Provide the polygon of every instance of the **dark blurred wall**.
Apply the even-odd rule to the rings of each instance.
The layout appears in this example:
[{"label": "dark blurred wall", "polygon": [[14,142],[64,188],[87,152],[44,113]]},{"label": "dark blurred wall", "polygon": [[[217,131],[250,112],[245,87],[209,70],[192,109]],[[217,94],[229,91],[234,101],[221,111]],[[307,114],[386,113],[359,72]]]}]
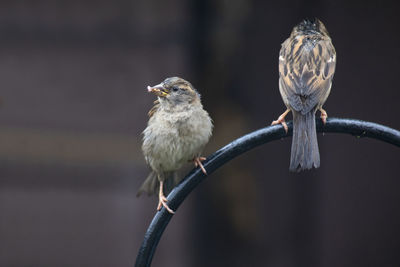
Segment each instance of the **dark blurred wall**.
[{"label": "dark blurred wall", "polygon": [[[145,231],[155,211],[157,198],[136,198],[135,194],[148,171],[140,151],[141,137],[154,97],[146,93],[146,86],[157,83],[169,76],[177,75],[190,80],[202,95],[203,104],[214,119],[214,135],[204,154],[208,155],[223,145],[244,134],[270,124],[284,109],[278,88],[278,55],[281,43],[288,37],[293,26],[306,17],[318,17],[326,24],[336,48],[338,61],[331,94],[325,106],[329,116],[354,118],[372,121],[400,129],[398,106],[400,92],[397,80],[400,62],[398,26],[400,22],[396,3],[333,1],[182,1],[60,1],[2,1],[0,5],[0,266],[132,266]],[[318,135],[321,157],[321,168],[295,175],[288,173],[291,138],[264,145],[236,159],[209,176],[189,197],[175,215],[162,238],[152,266],[400,266],[399,196],[399,148],[378,141],[337,134]]]},{"label": "dark blurred wall", "polygon": [[[144,233],[156,207],[155,198],[135,198],[136,191],[148,172],[140,150],[141,132],[145,126],[147,115],[154,99],[146,93],[146,85],[160,82],[166,75],[178,73],[188,77],[187,48],[183,37],[172,38],[180,33],[187,17],[181,15],[187,8],[182,0],[161,5],[154,1],[2,1],[0,5],[0,126],[0,266],[132,266]],[[171,227],[163,241],[177,250],[175,259],[165,260],[167,266],[187,266],[184,245],[185,227]],[[161,249],[158,255],[163,261],[167,256]],[[176,223],[182,225],[183,216],[177,216]],[[171,16],[162,18],[163,12],[168,12]]]}]

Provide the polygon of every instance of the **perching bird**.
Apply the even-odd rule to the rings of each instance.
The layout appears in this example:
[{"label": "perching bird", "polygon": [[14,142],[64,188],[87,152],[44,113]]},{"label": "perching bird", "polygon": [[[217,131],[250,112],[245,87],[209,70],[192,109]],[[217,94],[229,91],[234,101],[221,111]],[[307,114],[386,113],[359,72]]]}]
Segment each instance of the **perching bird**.
[{"label": "perching bird", "polygon": [[320,167],[320,158],[317,140],[315,118],[316,111],[320,109],[322,122],[326,124],[327,113],[322,107],[330,93],[332,81],[334,75],[336,62],[336,53],[330,37],[323,23],[317,19],[313,20],[304,20],[294,28],[290,36],[282,45],[279,56],[279,89],[287,110],[275,121],[271,124],[282,124],[287,132],[288,128],[285,122],[285,117],[291,110],[293,114],[293,135],[291,151],[290,167],[290,171],[298,171]]},{"label": "perching bird", "polygon": [[188,81],[177,77],[172,77],[153,87],[147,86],[148,91],[155,94],[158,98],[155,102],[155,106],[149,112],[149,119],[147,127],[144,131],[142,150],[146,160],[152,171],[144,182],[139,190],[138,195],[145,192],[150,195],[157,192],[158,188],[159,199],[158,210],[163,206],[171,213],[175,212],[168,207],[166,198],[164,194],[164,190],[170,191],[179,181],[175,172],[189,161],[193,161],[196,167],[199,165],[205,175],[207,173],[201,162],[206,159],[199,156],[211,136],[213,127],[211,119],[206,111],[204,110],[200,100],[200,95]]}]

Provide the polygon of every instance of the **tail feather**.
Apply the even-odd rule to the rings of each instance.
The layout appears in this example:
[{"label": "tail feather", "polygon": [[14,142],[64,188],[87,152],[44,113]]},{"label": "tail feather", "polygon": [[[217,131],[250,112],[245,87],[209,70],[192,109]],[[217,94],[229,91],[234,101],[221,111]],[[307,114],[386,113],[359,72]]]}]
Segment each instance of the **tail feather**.
[{"label": "tail feather", "polygon": [[159,183],[157,175],[154,171],[152,171],[145,180],[139,189],[136,196],[138,197],[142,194],[145,193],[149,196],[153,194],[156,194],[157,191],[159,186]]},{"label": "tail feather", "polygon": [[311,111],[305,114],[304,115],[298,112],[294,111],[293,114],[293,135],[291,153],[290,167],[289,170],[295,172],[299,172],[303,170],[307,170],[313,167],[318,168],[320,165],[320,158],[317,139],[315,119],[315,113],[312,109]]},{"label": "tail feather", "polygon": [[[141,194],[145,193],[149,196],[154,194],[158,194],[160,182],[159,184],[159,178],[156,172],[152,171],[148,176],[139,189],[137,195],[135,196],[139,197]],[[176,172],[167,172],[160,175],[160,179],[164,179],[164,195],[168,195],[171,190],[180,182],[180,180]]]}]

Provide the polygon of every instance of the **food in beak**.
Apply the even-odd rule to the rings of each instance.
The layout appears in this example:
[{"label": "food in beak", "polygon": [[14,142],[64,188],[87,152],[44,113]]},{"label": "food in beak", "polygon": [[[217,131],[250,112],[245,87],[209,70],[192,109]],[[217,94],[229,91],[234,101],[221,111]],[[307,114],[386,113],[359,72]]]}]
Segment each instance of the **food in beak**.
[{"label": "food in beak", "polygon": [[168,93],[164,88],[164,87],[160,85],[157,85],[152,87],[150,86],[147,87],[148,92],[150,92],[156,94],[158,96],[164,97],[168,95]]}]

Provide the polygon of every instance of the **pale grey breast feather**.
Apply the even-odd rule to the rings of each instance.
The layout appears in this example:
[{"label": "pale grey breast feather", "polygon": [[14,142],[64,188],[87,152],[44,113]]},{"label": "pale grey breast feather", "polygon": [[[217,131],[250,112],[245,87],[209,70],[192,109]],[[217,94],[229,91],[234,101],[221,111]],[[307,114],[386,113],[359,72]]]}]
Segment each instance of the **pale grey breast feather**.
[{"label": "pale grey breast feather", "polygon": [[[148,127],[144,130],[143,147],[143,152],[148,163],[153,169],[160,171],[171,171],[179,169],[184,164],[195,157],[199,156],[201,152],[211,135],[212,129],[212,123],[206,111],[204,111],[201,105],[189,111],[171,113],[160,109],[150,119]],[[164,124],[166,127],[159,127]]]}]

